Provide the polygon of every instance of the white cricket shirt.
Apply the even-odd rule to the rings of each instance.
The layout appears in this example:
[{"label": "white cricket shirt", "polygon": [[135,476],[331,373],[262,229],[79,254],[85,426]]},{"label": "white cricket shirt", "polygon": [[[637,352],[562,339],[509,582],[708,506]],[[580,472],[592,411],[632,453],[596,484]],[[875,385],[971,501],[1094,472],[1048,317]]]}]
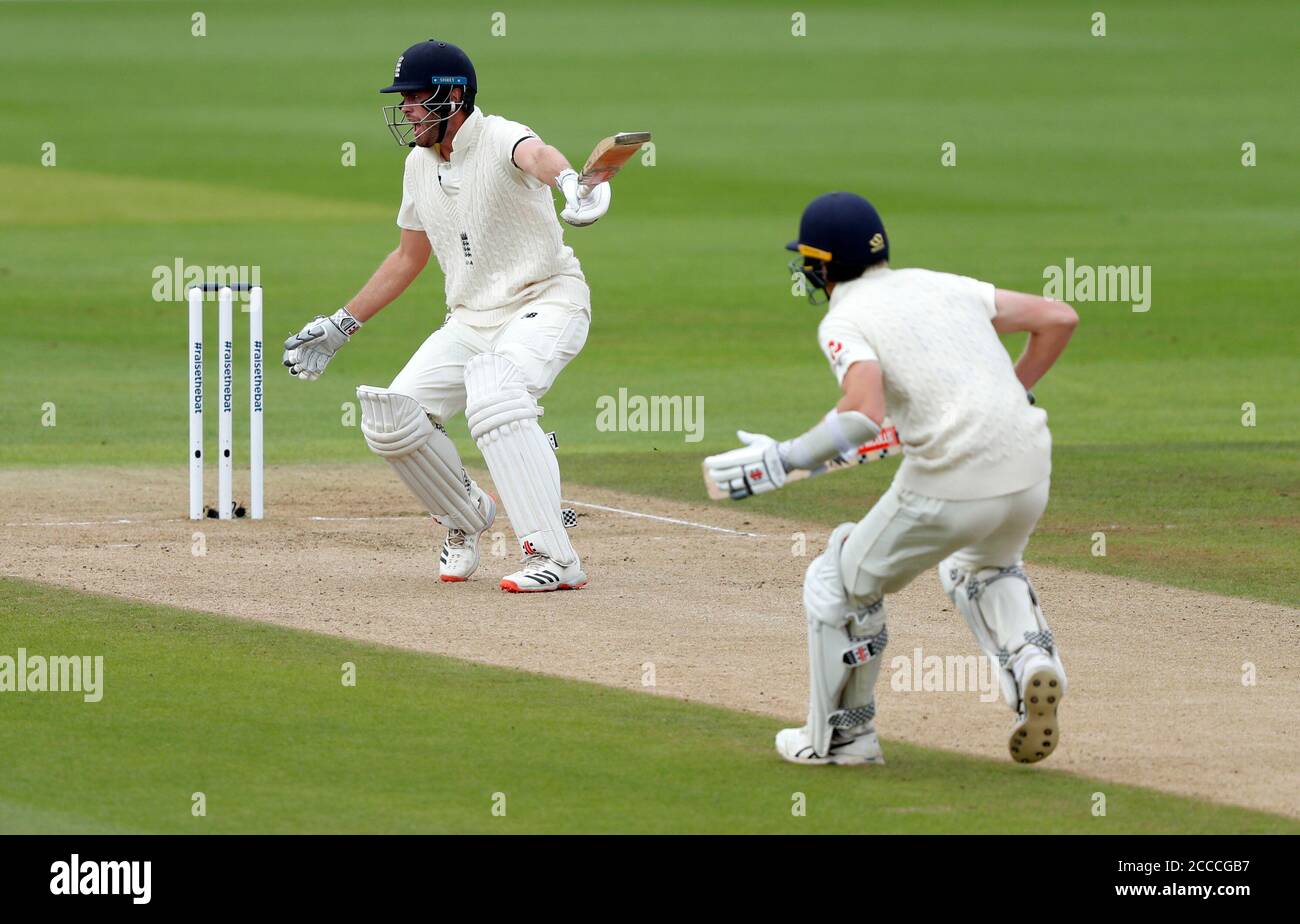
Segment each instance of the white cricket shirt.
[{"label": "white cricket shirt", "polygon": [[901,486],[927,496],[945,499],[973,499],[998,496],[1025,489],[1049,476],[1051,439],[1045,411],[1029,404],[1010,357],[990,323],[995,314],[994,285],[967,277],[919,269],[892,269],[883,265],[835,286],[828,311],[819,328],[820,344],[840,382],[853,362],[876,360],[881,364],[887,409],[904,446],[904,459],[897,476]]}]

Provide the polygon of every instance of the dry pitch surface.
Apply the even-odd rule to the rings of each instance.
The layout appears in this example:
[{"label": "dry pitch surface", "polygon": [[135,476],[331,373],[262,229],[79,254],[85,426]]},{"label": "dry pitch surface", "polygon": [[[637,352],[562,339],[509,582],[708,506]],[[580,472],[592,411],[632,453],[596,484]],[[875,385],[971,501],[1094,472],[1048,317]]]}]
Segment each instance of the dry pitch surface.
[{"label": "dry pitch surface", "polygon": [[[449,586],[437,582],[433,532],[398,481],[380,464],[268,469],[267,520],[192,523],[183,517],[183,469],[55,469],[0,472],[2,574],[75,589],[222,614],[773,715],[772,729],[801,720],[806,698],[801,578],[826,539],[825,527],[755,516],[741,505],[685,505],[566,484],[566,496],[581,514],[575,538],[592,583],[580,592],[513,596],[497,590],[497,580],[513,566],[515,544],[504,517],[498,520],[507,557],[488,554],[472,582]],[[1028,563],[1070,674],[1059,750],[1044,766],[1300,817],[1300,743],[1293,734],[1300,711],[1300,609],[1036,566]],[[930,574],[889,600],[891,642],[878,692],[880,733],[891,738],[1003,760],[1009,709],[974,692],[896,691],[891,683],[894,656],[975,654],[970,633]],[[1242,685],[1244,663],[1255,665],[1257,684]],[[195,530],[204,533],[205,555],[193,555]],[[806,535],[806,551],[796,554],[799,533]],[[643,685],[652,663],[655,686]]]}]

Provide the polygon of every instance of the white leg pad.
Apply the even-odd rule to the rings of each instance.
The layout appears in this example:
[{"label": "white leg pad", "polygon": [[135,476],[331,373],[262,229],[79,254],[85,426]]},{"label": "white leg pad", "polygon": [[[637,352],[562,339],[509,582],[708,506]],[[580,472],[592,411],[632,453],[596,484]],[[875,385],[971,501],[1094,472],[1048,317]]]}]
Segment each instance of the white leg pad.
[{"label": "white leg pad", "polygon": [[810,686],[808,728],[812,746],[818,756],[827,756],[835,730],[851,737],[868,730],[875,717],[874,687],[883,663],[881,655],[887,643],[883,598],[861,605],[854,605],[848,598],[839,566],[840,548],[854,524],[845,522],[832,531],[827,550],[813,560],[805,574],[804,603],[807,618]]},{"label": "white leg pad", "polygon": [[1013,709],[1019,708],[1019,691],[1014,672],[1015,655],[1027,645],[1034,645],[1046,651],[1054,660],[1064,681],[1064,670],[1050,629],[1046,622],[1036,594],[1021,564],[1002,568],[984,568],[973,572],[962,568],[949,559],[939,564],[939,576],[944,589],[969,626],[982,650],[1000,664],[999,678],[1004,698]]},{"label": "white leg pad", "polygon": [[483,455],[516,534],[526,554],[543,553],[560,565],[575,565],[579,559],[568,538],[562,522],[560,473],[557,459],[549,441],[537,421],[543,412],[527,389],[522,373],[508,357],[493,352],[476,355],[464,368],[467,399],[466,414],[471,434]]},{"label": "white leg pad", "polygon": [[411,491],[444,526],[478,533],[489,525],[478,501],[478,490],[466,473],[453,443],[440,426],[434,423],[418,402],[408,396],[369,386],[360,386],[356,392],[362,409],[362,432],[370,449],[387,460]]}]

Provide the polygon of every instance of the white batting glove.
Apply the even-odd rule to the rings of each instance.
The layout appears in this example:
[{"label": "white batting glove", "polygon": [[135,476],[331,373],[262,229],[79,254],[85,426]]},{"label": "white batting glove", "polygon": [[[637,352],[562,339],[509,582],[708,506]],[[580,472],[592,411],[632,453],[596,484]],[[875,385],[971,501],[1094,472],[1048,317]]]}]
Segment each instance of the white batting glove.
[{"label": "white batting glove", "polygon": [[741,500],[752,495],[776,490],[785,484],[786,470],[780,456],[779,444],[769,436],[739,430],[737,435],[744,447],[707,457],[704,461],[709,478],[734,500]]},{"label": "white batting glove", "polygon": [[304,381],[317,380],[335,354],[362,325],[344,307],[329,317],[318,316],[285,341],[283,363],[293,375]]},{"label": "white batting glove", "polygon": [[577,172],[569,168],[556,177],[556,186],[565,195],[566,205],[560,215],[561,219],[573,226],[582,227],[592,224],[607,212],[612,198],[612,192],[608,182],[602,183],[590,188],[580,185]]},{"label": "white batting glove", "polygon": [[556,176],[555,182],[556,188],[562,192],[566,201],[566,211],[578,208],[580,192],[579,174],[571,168],[563,171]]}]

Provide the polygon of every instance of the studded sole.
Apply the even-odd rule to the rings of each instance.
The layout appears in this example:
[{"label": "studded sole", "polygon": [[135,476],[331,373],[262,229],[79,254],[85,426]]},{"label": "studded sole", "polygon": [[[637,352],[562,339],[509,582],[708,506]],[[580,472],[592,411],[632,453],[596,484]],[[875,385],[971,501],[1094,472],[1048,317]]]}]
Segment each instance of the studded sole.
[{"label": "studded sole", "polygon": [[1060,739],[1058,710],[1062,697],[1063,686],[1062,679],[1054,666],[1044,665],[1031,673],[1025,680],[1024,693],[1024,717],[1015,723],[1008,744],[1012,759],[1020,763],[1037,763],[1053,753]]}]

